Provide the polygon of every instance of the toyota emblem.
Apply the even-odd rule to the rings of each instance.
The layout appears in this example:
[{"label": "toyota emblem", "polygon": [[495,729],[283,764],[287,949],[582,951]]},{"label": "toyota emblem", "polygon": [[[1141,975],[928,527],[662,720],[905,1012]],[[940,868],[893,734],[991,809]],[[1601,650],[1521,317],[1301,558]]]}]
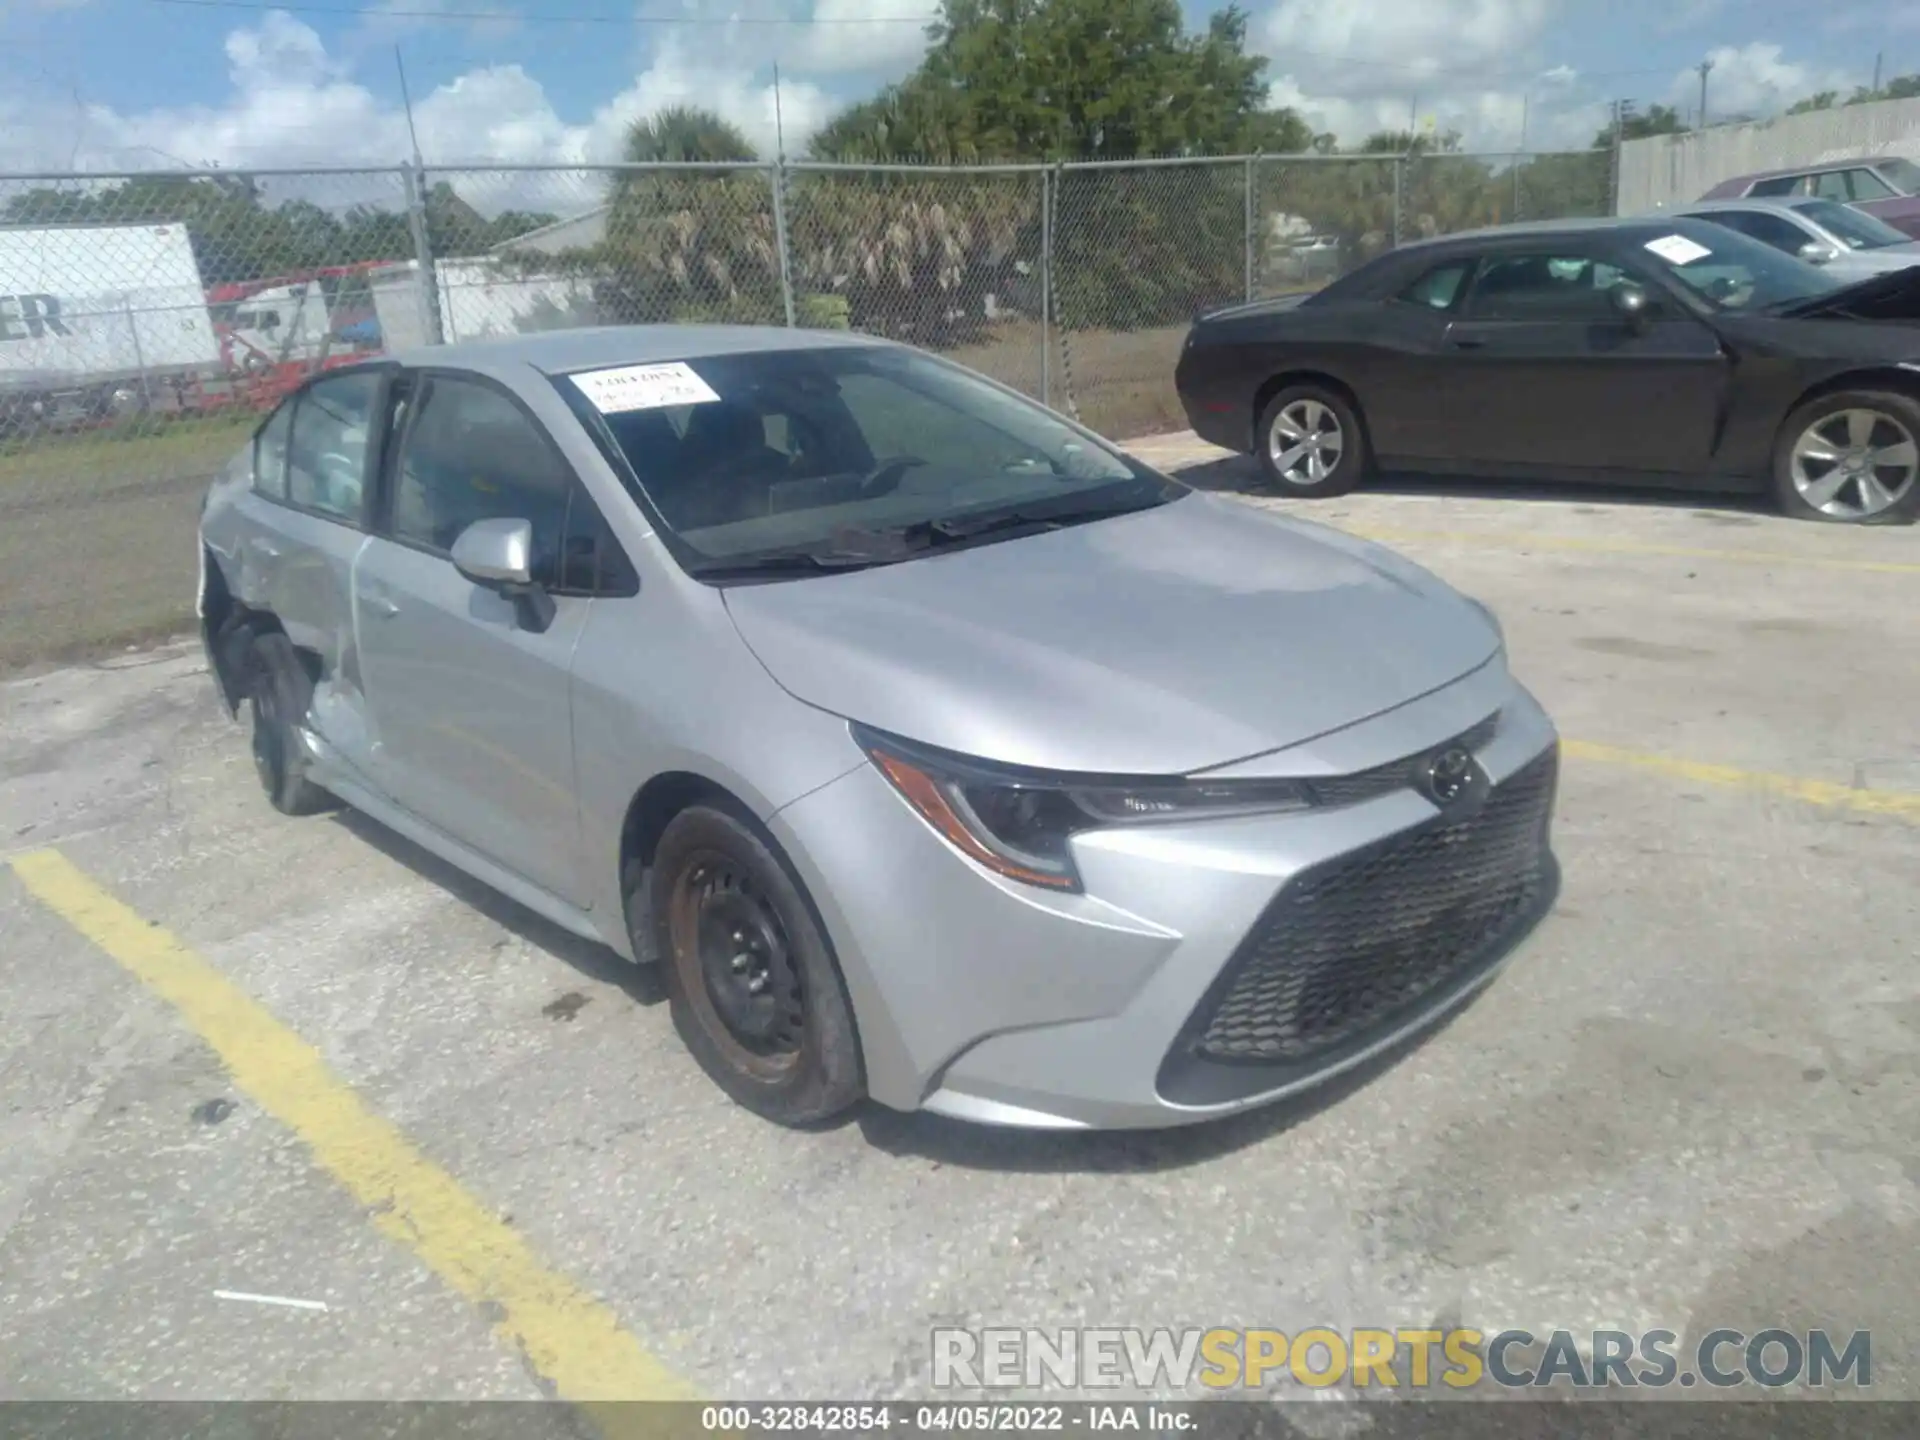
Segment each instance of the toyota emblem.
[{"label": "toyota emblem", "polygon": [[1473,759],[1472,753],[1463,747],[1455,746],[1440,751],[1429,760],[1423,774],[1424,788],[1435,803],[1444,806],[1458,799],[1468,788],[1472,777]]}]

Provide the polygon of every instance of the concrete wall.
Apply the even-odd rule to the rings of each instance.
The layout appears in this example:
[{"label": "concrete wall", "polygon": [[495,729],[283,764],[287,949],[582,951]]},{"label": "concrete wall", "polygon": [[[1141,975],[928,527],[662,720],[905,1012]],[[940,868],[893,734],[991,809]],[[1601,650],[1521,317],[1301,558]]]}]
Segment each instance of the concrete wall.
[{"label": "concrete wall", "polygon": [[1634,214],[1664,204],[1692,202],[1721,181],[1743,174],[1880,153],[1903,155],[1920,163],[1920,98],[1871,103],[1627,142],[1621,147],[1618,214]]}]

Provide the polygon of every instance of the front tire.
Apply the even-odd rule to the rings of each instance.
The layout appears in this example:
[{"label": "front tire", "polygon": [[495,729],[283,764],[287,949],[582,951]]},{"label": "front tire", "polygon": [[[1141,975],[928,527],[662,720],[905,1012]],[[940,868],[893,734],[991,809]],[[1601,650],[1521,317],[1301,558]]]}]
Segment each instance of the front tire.
[{"label": "front tire", "polygon": [[1797,408],[1783,425],[1774,453],[1774,488],[1779,507],[1790,517],[1829,523],[1856,524],[1910,524],[1920,506],[1920,403],[1898,391],[1846,391],[1820,397]]},{"label": "front tire", "polygon": [[1357,414],[1345,397],[1321,385],[1305,384],[1284,388],[1260,412],[1254,450],[1269,484],[1283,494],[1299,498],[1327,498],[1348,493],[1363,480],[1368,467],[1367,442]]},{"label": "front tire", "polygon": [[758,826],[741,813],[706,804],[689,807],[668,824],[657,845],[651,870],[649,908],[675,1025],[688,1049],[709,1077],[737,1103],[778,1124],[800,1127],[831,1119],[854,1105],[864,1094],[864,1078],[851,1007],[830,946],[802,889]]},{"label": "front tire", "polygon": [[252,751],[257,775],[271,803],[282,813],[297,816],[315,813],[333,805],[332,796],[308,779],[299,729],[311,703],[313,683],[286,635],[273,631],[256,636],[248,653],[248,699],[252,736]]}]

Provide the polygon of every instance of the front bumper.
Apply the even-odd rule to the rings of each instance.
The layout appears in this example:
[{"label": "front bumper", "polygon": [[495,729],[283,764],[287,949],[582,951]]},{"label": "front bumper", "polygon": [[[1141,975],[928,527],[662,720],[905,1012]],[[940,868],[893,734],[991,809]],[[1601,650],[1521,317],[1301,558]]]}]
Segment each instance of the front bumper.
[{"label": "front bumper", "polygon": [[1433,1022],[1486,983],[1552,904],[1559,882],[1548,839],[1558,744],[1547,715],[1498,665],[1409,706],[1261,762],[1270,773],[1340,774],[1426,752],[1500,712],[1474,749],[1485,782],[1467,810],[1441,808],[1408,785],[1335,809],[1192,824],[1124,828],[1081,836],[1075,846],[1085,894],[1047,894],[991,874],[963,858],[921,821],[872,767],[863,767],[779,812],[773,828],[813,894],[842,964],[860,1030],[870,1093],[881,1103],[989,1123],[1050,1128],[1144,1128],[1189,1123],[1267,1103],[1331,1078]]}]

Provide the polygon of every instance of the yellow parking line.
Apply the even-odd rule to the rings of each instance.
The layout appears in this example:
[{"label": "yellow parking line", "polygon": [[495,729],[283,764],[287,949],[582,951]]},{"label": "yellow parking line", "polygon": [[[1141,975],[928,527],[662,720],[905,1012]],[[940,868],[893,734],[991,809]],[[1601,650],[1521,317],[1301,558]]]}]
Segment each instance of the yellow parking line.
[{"label": "yellow parking line", "polygon": [[1639,769],[1705,785],[1761,792],[1817,806],[1893,816],[1920,824],[1920,793],[1858,789],[1830,782],[1768,772],[1752,772],[1729,766],[1688,760],[1569,738],[1562,743],[1563,754],[1569,758]]},{"label": "yellow parking line", "polygon": [[1920,574],[1920,563],[1829,557],[1772,552],[1643,544],[1526,533],[1431,531],[1341,525],[1349,533],[1386,544],[1445,543],[1505,549],[1556,550],[1604,554],[1641,555],[1807,567],[1870,573]]},{"label": "yellow parking line", "polygon": [[464,1298],[500,1307],[494,1333],[519,1349],[562,1399],[584,1402],[697,1398],[694,1392],[625,1331],[610,1308],[540,1262],[520,1236],[411,1145],[394,1125],[369,1109],[313,1048],[173,935],[116,900],[55,849],[14,856],[10,866],[33,895],[170,1004],[223,1061],[241,1090],[303,1140],[321,1165],[359,1202],[384,1234],[405,1245]]}]

